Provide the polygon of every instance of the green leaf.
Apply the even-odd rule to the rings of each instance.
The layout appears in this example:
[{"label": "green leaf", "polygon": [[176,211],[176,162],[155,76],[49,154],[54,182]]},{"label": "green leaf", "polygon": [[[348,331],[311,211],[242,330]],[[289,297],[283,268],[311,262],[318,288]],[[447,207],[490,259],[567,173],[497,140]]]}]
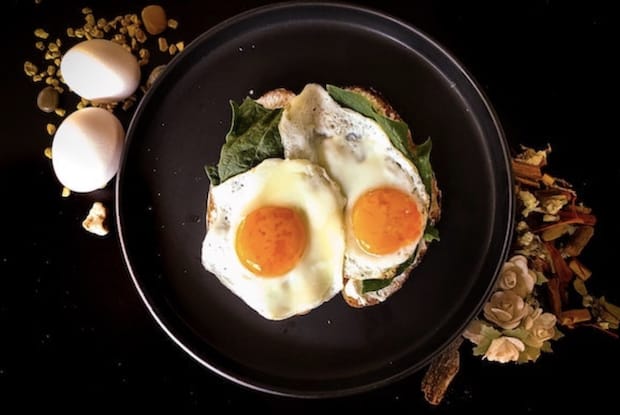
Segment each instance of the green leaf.
[{"label": "green leaf", "polygon": [[480,356],[485,354],[489,347],[492,341],[493,340],[501,336],[501,332],[490,326],[485,324],[484,323],[481,327],[480,335],[482,336],[482,340],[480,342],[477,346],[473,348],[473,352],[474,356]]},{"label": "green leaf", "polygon": [[433,174],[430,162],[430,153],[432,146],[430,138],[420,145],[415,146],[412,153],[409,144],[409,129],[406,123],[390,119],[376,111],[371,102],[365,97],[355,92],[342,89],[332,85],[327,85],[327,90],[331,97],[341,105],[349,108],[377,122],[388,137],[393,145],[406,157],[412,161],[418,170],[426,189],[427,193],[431,196],[432,188],[431,183]]},{"label": "green leaf", "polygon": [[503,333],[506,336],[513,337],[519,339],[524,342],[527,338],[529,334],[528,331],[521,327],[517,328],[508,330],[504,330]]},{"label": "green leaf", "polygon": [[583,297],[587,296],[588,295],[588,291],[584,281],[579,278],[575,278],[573,281],[573,287],[577,293],[578,293]]},{"label": "green leaf", "polygon": [[424,240],[427,242],[438,241],[440,240],[439,233],[438,229],[431,225],[427,223],[424,234]]},{"label": "green leaf", "polygon": [[419,245],[418,245],[415,250],[413,254],[396,268],[394,276],[397,276],[403,273],[408,267],[412,265],[417,257]]},{"label": "green leaf", "polygon": [[392,120],[376,111],[370,100],[358,93],[336,87],[332,85],[327,85],[326,89],[332,98],[341,105],[349,108],[377,122],[389,138],[392,144],[404,155],[413,161],[413,158],[408,146],[409,136],[409,130],[407,124],[401,121]]},{"label": "green leaf", "polygon": [[488,349],[490,345],[491,341],[482,340],[478,345],[473,348],[473,355],[476,356],[481,356],[485,354]]},{"label": "green leaf", "polygon": [[387,278],[385,279],[368,279],[362,281],[362,293],[364,294],[368,292],[377,291],[390,285],[394,278]]},{"label": "green leaf", "polygon": [[423,182],[426,190],[429,196],[432,194],[432,188],[431,184],[433,175],[433,173],[430,161],[430,155],[432,148],[432,143],[429,137],[425,142],[419,145],[416,145],[414,149],[412,161],[416,166]]},{"label": "green leaf", "polygon": [[542,272],[538,271],[534,271],[536,275],[537,279],[536,281],[536,285],[542,285],[548,282],[548,280]]},{"label": "green leaf", "polygon": [[551,345],[552,344],[548,341],[544,341],[541,347],[541,351],[548,353],[554,352],[553,351]]},{"label": "green leaf", "polygon": [[412,159],[412,154],[409,149],[409,129],[406,123],[402,121],[394,120],[377,113],[377,115],[374,119],[388,136],[393,145],[404,155],[410,159]]},{"label": "green leaf", "polygon": [[206,165],[204,166],[205,172],[209,178],[209,179],[213,185],[218,185],[220,182],[220,180],[217,166],[212,166]]},{"label": "green leaf", "polygon": [[395,277],[403,273],[409,266],[413,264],[417,256],[418,252],[418,248],[417,246],[414,252],[407,260],[406,259],[403,263],[399,264],[394,273],[394,277],[382,279],[368,279],[362,281],[362,294],[369,292],[376,291],[389,286]]},{"label": "green leaf", "polygon": [[555,333],[553,338],[551,339],[555,341],[556,341],[564,337],[565,336],[556,326],[555,329]]},{"label": "green leaf", "polygon": [[283,158],[283,149],[279,132],[278,126],[282,113],[282,109],[268,109],[247,97],[240,106],[231,100],[232,118],[231,127],[226,137],[226,141],[221,150],[216,174],[213,166],[206,167],[207,173],[213,184],[218,184],[236,175],[244,172],[254,167],[264,160],[270,158]]},{"label": "green leaf", "polygon": [[520,352],[519,357],[517,361],[519,363],[526,363],[530,361],[536,361],[540,355],[542,350],[538,348],[525,345],[525,347],[524,351]]}]

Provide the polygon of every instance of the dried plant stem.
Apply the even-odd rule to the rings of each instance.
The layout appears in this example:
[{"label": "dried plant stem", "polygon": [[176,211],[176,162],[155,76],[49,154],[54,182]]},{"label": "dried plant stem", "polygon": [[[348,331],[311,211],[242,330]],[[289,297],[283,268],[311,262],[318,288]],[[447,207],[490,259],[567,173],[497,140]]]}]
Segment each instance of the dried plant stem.
[{"label": "dried plant stem", "polygon": [[459,336],[437,357],[432,361],[427,370],[421,384],[421,389],[427,402],[433,405],[439,405],[443,399],[452,381],[458,372],[460,365],[460,359],[459,348],[463,341],[463,337]]}]

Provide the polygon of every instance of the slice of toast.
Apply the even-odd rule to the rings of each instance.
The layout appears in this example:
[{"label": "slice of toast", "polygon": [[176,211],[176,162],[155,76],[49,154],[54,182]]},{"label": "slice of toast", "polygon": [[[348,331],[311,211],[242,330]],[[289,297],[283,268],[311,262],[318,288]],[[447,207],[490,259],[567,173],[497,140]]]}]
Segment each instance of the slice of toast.
[{"label": "slice of toast", "polygon": [[[343,276],[344,287],[341,294],[349,306],[359,308],[374,305],[384,301],[403,286],[413,268],[419,264],[427,249],[427,245],[422,238],[414,260],[401,274],[395,276],[389,285],[379,290],[362,293],[362,281],[347,275]],[[376,90],[357,86],[352,86],[344,88],[364,96],[371,102],[376,111],[391,119],[402,121],[401,117],[389,103]],[[268,91],[256,100],[260,104],[269,109],[284,108],[292,98],[297,95],[293,92],[283,88],[279,88]],[[434,224],[440,219],[441,207],[441,196],[435,176],[433,174],[431,197],[429,211],[429,223]],[[212,222],[211,213],[214,207],[209,191],[207,214],[207,226]],[[415,145],[412,138],[411,131],[408,133],[410,150],[414,151]]]}]

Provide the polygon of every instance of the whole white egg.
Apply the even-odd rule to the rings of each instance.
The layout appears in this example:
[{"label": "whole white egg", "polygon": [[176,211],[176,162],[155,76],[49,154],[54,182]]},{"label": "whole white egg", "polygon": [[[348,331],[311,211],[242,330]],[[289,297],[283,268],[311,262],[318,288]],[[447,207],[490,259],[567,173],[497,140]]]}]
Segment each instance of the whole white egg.
[{"label": "whole white egg", "polygon": [[91,39],[79,43],[68,50],[62,58],[60,67],[64,81],[76,94],[85,99],[97,102],[111,102],[124,99],[132,95],[138,87],[140,79],[140,69],[137,59],[120,45],[108,40],[100,39]]},{"label": "whole white egg", "polygon": [[118,118],[105,109],[92,107],[75,111],[64,120],[57,130],[52,145],[52,162],[54,171],[59,181],[66,187],[75,192],[90,192],[104,187],[112,178],[118,170],[124,142],[124,130]]}]

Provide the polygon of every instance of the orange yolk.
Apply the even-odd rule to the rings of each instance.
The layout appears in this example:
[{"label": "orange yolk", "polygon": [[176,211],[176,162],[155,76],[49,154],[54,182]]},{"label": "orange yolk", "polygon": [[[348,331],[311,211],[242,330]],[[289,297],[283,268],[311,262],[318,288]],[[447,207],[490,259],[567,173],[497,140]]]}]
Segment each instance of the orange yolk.
[{"label": "orange yolk", "polygon": [[405,246],[415,241],[420,237],[422,230],[422,218],[417,203],[411,195],[394,188],[386,187],[371,190],[364,194],[355,202],[352,212],[352,230],[360,246],[366,251],[373,254],[382,255],[392,253]]},{"label": "orange yolk", "polygon": [[307,242],[307,235],[305,223],[301,215],[295,210],[287,207],[265,206],[254,210],[243,219],[236,234],[235,248],[241,263],[254,274],[265,277],[280,276],[293,269],[304,253]]}]

